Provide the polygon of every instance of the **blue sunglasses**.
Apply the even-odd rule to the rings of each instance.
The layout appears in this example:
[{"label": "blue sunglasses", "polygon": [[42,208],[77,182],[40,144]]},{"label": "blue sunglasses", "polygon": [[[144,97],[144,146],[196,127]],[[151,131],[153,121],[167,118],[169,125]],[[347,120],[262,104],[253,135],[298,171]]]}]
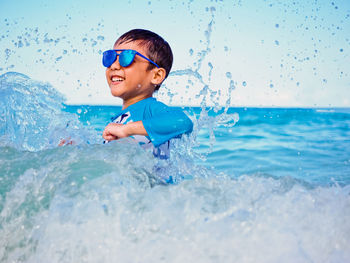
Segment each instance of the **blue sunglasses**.
[{"label": "blue sunglasses", "polygon": [[[134,60],[136,54],[137,55],[145,59],[154,65],[158,68],[160,67],[157,64],[140,53],[134,50],[128,49],[118,49],[114,50],[108,50],[103,52],[103,57],[102,62],[105,67],[110,67],[116,60],[119,55],[119,64],[123,67],[129,67]],[[119,54],[116,52],[120,52]]]}]

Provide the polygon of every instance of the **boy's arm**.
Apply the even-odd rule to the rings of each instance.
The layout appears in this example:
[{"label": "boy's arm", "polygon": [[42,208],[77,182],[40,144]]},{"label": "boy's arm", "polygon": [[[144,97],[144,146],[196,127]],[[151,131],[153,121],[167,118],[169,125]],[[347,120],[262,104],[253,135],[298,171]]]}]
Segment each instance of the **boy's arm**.
[{"label": "boy's arm", "polygon": [[142,121],[139,121],[135,122],[130,122],[126,124],[111,123],[107,125],[103,133],[103,138],[108,141],[115,140],[127,137],[134,135],[143,135],[148,136],[148,134],[143,125]]},{"label": "boy's arm", "polygon": [[193,124],[189,117],[184,113],[180,110],[176,109],[171,109],[167,108],[169,109],[161,114],[152,116],[152,118],[144,119],[143,121],[143,125],[148,134],[148,135],[152,142],[156,147],[173,138],[181,136],[183,134],[192,132]]},{"label": "boy's arm", "polygon": [[130,122],[126,124],[122,124],[112,123],[108,124],[103,133],[103,138],[108,141],[116,140],[119,139],[135,135],[140,135],[149,136],[152,142],[156,147],[169,140],[172,138],[177,137],[185,133],[191,132],[193,128],[193,124],[191,120],[182,111],[176,110],[172,110],[171,112],[167,112],[153,117],[142,121]]}]

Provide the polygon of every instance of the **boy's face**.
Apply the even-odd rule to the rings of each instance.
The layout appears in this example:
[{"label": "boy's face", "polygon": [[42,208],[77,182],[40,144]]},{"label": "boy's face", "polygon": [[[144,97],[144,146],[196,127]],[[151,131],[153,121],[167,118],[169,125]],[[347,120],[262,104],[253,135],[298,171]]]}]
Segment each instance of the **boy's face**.
[{"label": "boy's face", "polygon": [[[124,67],[120,66],[119,61],[119,55],[116,60],[111,66],[106,69],[106,76],[108,84],[111,90],[112,95],[118,97],[122,98],[124,106],[128,106],[136,102],[151,96],[153,95],[155,85],[152,84],[153,70],[147,70],[149,63],[147,60],[137,55],[136,55],[133,62],[128,67]],[[126,43],[117,44],[112,48],[117,49],[131,49],[135,50],[145,56],[147,56],[147,50],[143,47],[138,45],[138,41],[134,41]]]}]

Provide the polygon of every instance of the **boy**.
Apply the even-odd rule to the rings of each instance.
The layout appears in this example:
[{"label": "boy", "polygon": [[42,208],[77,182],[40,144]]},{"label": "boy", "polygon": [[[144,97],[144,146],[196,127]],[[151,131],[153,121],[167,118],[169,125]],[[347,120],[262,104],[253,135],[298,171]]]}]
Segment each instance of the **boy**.
[{"label": "boy", "polygon": [[180,110],[173,109],[158,101],[152,97],[154,91],[158,90],[168,75],[172,66],[173,56],[169,44],[158,35],[150,31],[141,29],[134,29],[124,34],[116,41],[112,50],[105,51],[103,54],[103,64],[106,68],[106,78],[113,96],[119,97],[123,100],[123,104],[121,112],[113,118],[112,123],[108,124],[103,133],[103,138],[107,141],[115,140],[126,137],[132,137],[140,143],[145,148],[151,147],[155,156],[162,159],[167,159],[169,156],[170,139],[181,136],[182,134],[191,132],[193,127],[191,120]]}]

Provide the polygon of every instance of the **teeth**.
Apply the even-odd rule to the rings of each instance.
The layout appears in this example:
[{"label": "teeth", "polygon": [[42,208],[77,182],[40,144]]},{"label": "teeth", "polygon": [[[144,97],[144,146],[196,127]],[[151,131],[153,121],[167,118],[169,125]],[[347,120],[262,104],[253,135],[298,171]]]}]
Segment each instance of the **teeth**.
[{"label": "teeth", "polygon": [[124,80],[123,78],[119,77],[112,77],[112,81],[115,82],[120,82]]}]

